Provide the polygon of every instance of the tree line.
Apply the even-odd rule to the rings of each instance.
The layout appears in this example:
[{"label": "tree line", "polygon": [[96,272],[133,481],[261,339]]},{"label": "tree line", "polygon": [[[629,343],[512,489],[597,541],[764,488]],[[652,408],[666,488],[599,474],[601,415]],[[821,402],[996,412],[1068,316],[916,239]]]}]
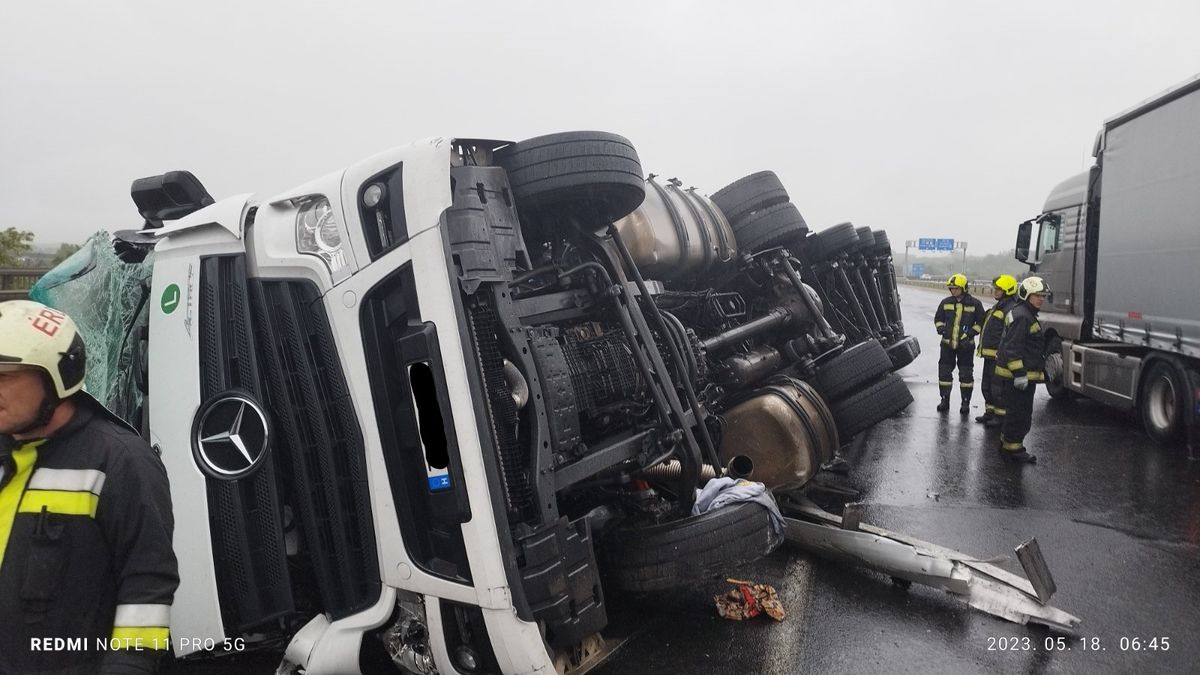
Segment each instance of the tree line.
[{"label": "tree line", "polygon": [[[34,237],[33,232],[10,227],[0,232],[0,268],[11,268],[33,266],[40,266],[41,262],[32,264],[31,254]],[[63,243],[49,261],[49,266],[57,265],[80,249],[79,245]]]}]

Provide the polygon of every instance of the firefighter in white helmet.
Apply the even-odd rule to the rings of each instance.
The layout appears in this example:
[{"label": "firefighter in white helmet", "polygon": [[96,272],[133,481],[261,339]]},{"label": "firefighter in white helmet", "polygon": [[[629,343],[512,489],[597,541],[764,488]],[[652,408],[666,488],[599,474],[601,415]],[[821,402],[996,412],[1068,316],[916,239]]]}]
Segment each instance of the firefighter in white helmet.
[{"label": "firefighter in white helmet", "polygon": [[[147,442],[83,391],[86,349],[74,322],[62,312],[31,301],[0,302],[0,599],[0,673],[153,673],[168,647],[169,612],[179,577],[172,547],[173,518],[167,477],[163,464]],[[41,649],[37,645],[63,637],[72,649]]]},{"label": "firefighter in white helmet", "polygon": [[1022,281],[1017,290],[1018,302],[1006,316],[1004,333],[996,357],[995,375],[1003,380],[1003,403],[1006,413],[1003,418],[1000,449],[1004,459],[1026,463],[1036,463],[1036,457],[1027,451],[1023,441],[1031,428],[1033,402],[1037,382],[1044,382],[1045,346],[1044,334],[1038,319],[1038,313],[1049,291],[1041,277],[1029,277]]}]

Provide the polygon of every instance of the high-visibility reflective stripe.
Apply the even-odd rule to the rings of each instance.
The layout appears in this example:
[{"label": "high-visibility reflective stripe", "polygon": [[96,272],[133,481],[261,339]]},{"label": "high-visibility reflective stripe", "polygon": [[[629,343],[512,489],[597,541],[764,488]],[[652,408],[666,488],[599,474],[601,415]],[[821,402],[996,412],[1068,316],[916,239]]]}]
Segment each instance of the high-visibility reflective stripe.
[{"label": "high-visibility reflective stripe", "polygon": [[129,627],[164,626],[169,625],[170,615],[170,606],[165,604],[117,604],[113,624],[117,627]]},{"label": "high-visibility reflective stripe", "polygon": [[1036,382],[1045,381],[1045,376],[1043,372],[1039,371],[1027,371],[1026,376],[1028,380],[1032,382]]},{"label": "high-visibility reflective stripe", "polygon": [[38,468],[33,474],[28,483],[28,489],[35,490],[82,491],[100,495],[106,477],[104,472],[92,469],[80,470]]},{"label": "high-visibility reflective stripe", "polygon": [[973,312],[975,311],[975,307],[976,306],[973,305],[969,306],[964,306],[963,311],[966,312]]},{"label": "high-visibility reflective stripe", "polygon": [[38,441],[28,443],[12,452],[11,457],[16,466],[12,477],[0,492],[0,565],[2,565],[6,548],[11,534],[12,525],[22,496],[37,456],[37,447],[45,442],[43,438]]},{"label": "high-visibility reflective stripe", "polygon": [[993,411],[996,416],[1006,416],[1006,409],[997,407],[993,409]]},{"label": "high-visibility reflective stripe", "polygon": [[121,649],[166,650],[169,645],[169,628],[160,626],[151,626],[147,627],[114,627],[109,645],[110,649],[117,650]]},{"label": "high-visibility reflective stripe", "polygon": [[954,310],[956,306],[956,304],[952,303],[947,303],[943,305],[943,309],[948,310]]},{"label": "high-visibility reflective stripe", "polygon": [[1010,360],[1007,365],[1007,369],[1013,370],[1024,369],[1023,359],[1016,359],[1014,360]]},{"label": "high-visibility reflective stripe", "polygon": [[935,327],[940,328],[944,327],[945,323],[940,321],[936,322],[935,323]]},{"label": "high-visibility reflective stripe", "polygon": [[963,309],[963,305],[959,303],[955,305],[955,315],[951,329],[950,340],[951,346],[956,348],[958,344],[959,334],[961,324]]},{"label": "high-visibility reflective stripe", "polygon": [[995,368],[994,374],[999,377],[1007,379],[1012,379],[1013,375],[1011,371],[998,365]]},{"label": "high-visibility reflective stripe", "polygon": [[966,389],[970,389],[973,388],[973,382],[960,382],[959,384],[960,388]]},{"label": "high-visibility reflective stripe", "polygon": [[992,404],[989,404],[985,405],[985,411],[989,413],[994,413],[995,409],[995,408]]},{"label": "high-visibility reflective stripe", "polygon": [[19,512],[24,513],[40,513],[43,509],[52,513],[71,515],[84,515],[95,518],[99,497],[89,492],[76,492],[45,490],[31,490],[26,491],[24,496],[20,503]]},{"label": "high-visibility reflective stripe", "polygon": [[992,312],[992,316],[998,319],[999,319],[1003,320],[1005,316],[1004,312],[1001,310],[996,310]]},{"label": "high-visibility reflective stripe", "polygon": [[952,381],[940,381],[937,383],[941,386],[951,386],[955,383]]},{"label": "high-visibility reflective stripe", "polygon": [[997,349],[993,348],[981,348],[981,352],[982,356],[986,357],[995,358],[997,355]]},{"label": "high-visibility reflective stripe", "polygon": [[1018,451],[1023,450],[1023,446],[1022,442],[1011,442],[1002,440],[1001,445],[1002,450],[1009,451]]},{"label": "high-visibility reflective stripe", "polygon": [[1041,328],[1039,323],[1035,322],[1029,327],[1029,333],[1032,334],[1039,332]]}]

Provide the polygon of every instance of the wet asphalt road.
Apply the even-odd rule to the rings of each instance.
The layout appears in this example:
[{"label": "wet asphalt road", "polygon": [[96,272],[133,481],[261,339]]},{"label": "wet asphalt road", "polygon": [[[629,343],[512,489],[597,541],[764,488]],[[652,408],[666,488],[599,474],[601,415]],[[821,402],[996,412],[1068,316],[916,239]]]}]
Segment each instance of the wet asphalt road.
[{"label": "wet asphalt road", "polygon": [[[931,317],[941,292],[902,287],[906,329],[921,340],[924,353],[902,372],[916,400],[904,413],[873,428],[842,451],[852,470],[832,482],[862,491],[864,521],[981,557],[1006,554],[1005,569],[1020,572],[1011,549],[1032,535],[1037,537],[1059,589],[1051,604],[1082,618],[1078,637],[1065,640],[1070,650],[1047,649],[1045,629],[1012,624],[971,609],[945,593],[916,585],[903,591],[879,573],[840,566],[785,547],[737,575],[776,586],[789,616],[779,625],[765,618],[732,623],[717,617],[711,597],[726,588],[718,582],[645,605],[609,599],[614,628],[630,632],[628,641],[596,672],[605,675],[632,673],[752,673],[1197,672],[1200,667],[1200,643],[1192,635],[1200,626],[1200,462],[1189,462],[1183,448],[1163,449],[1150,442],[1134,416],[1086,400],[1052,401],[1040,387],[1027,447],[1040,457],[1037,466],[1010,466],[997,456],[998,434],[970,421],[984,406],[978,391],[971,417],[959,417],[955,401],[950,415],[937,414],[937,343]],[[1002,642],[1015,642],[1016,650],[998,650]],[[1159,650],[1144,647],[1157,636]],[[1144,645],[1134,652],[1132,638]]]}]

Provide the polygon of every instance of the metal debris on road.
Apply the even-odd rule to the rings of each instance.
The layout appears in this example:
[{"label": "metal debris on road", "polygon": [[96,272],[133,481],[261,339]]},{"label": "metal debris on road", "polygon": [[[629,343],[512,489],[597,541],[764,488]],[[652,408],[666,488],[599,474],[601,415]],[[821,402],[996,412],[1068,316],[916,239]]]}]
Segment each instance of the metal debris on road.
[{"label": "metal debris on road", "polygon": [[[945,590],[975,608],[1011,622],[1022,624],[1038,624],[1072,635],[1081,620],[1077,617],[1045,604],[1054,582],[1045,583],[1039,578],[1042,598],[1030,581],[993,565],[996,559],[984,560],[860,522],[854,529],[843,528],[842,519],[819,508],[814,503],[783,497],[780,501],[787,525],[786,541],[829,559],[872,568],[892,577]],[[1039,555],[1039,568],[1049,580],[1049,573]]]}]

